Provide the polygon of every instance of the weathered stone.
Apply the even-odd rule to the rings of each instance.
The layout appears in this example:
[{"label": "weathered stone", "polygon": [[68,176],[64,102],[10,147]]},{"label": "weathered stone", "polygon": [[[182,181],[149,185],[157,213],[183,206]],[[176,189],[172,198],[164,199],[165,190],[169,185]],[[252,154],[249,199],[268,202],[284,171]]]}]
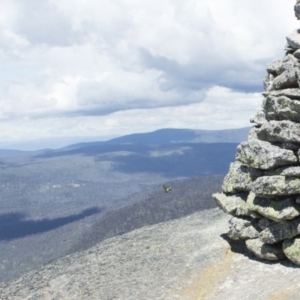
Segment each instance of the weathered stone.
[{"label": "weathered stone", "polygon": [[273,221],[266,218],[260,218],[262,219],[258,220],[258,227],[262,230],[266,229],[266,228],[271,226],[272,225],[277,223]]},{"label": "weathered stone", "polygon": [[264,86],[266,91],[277,90],[287,88],[299,87],[298,79],[299,71],[299,64],[297,59],[291,54],[287,54],[282,61],[276,61],[270,64],[267,68],[268,74],[264,81]]},{"label": "weathered stone", "polygon": [[297,265],[300,265],[300,238],[295,238],[291,239],[287,239],[284,241],[282,246],[284,254],[285,254],[288,259]]},{"label": "weathered stone", "polygon": [[297,218],[290,221],[285,221],[277,223],[274,223],[262,231],[261,231],[259,235],[259,239],[264,243],[269,244],[273,244],[286,239],[294,237],[300,233],[300,218]]},{"label": "weathered stone", "polygon": [[275,261],[280,260],[285,258],[285,256],[282,249],[282,245],[280,244],[271,245],[262,243],[259,239],[250,239],[246,241],[246,246],[248,250],[255,254],[258,258],[268,260]]},{"label": "weathered stone", "polygon": [[279,76],[275,77],[271,84],[271,87],[267,88],[270,90],[271,88],[271,90],[275,89],[276,90],[288,88],[292,88],[299,87],[298,80],[298,74],[300,73],[298,69],[299,68],[292,68],[290,69],[285,71],[281,74]]},{"label": "weathered stone", "polygon": [[250,119],[251,124],[252,123],[256,123],[257,125],[261,125],[267,122],[265,115],[266,114],[262,111],[258,112],[257,113],[253,118]]},{"label": "weathered stone", "polygon": [[264,171],[260,170],[261,169],[249,168],[249,172],[252,179],[254,180],[259,177],[264,175]]},{"label": "weathered stone", "polygon": [[284,142],[295,143],[300,144],[300,124],[289,121],[269,121],[271,122],[264,123],[257,131],[257,135],[260,140],[262,140],[270,142]]},{"label": "weathered stone", "polygon": [[230,168],[228,174],[225,176],[222,187],[223,192],[228,193],[237,193],[243,191],[250,191],[251,189],[251,184],[253,180],[250,175],[250,171],[248,167],[243,165],[242,164],[242,163],[236,161],[236,162],[230,164]]},{"label": "weathered stone", "polygon": [[237,208],[235,214],[238,217],[250,217],[256,219],[261,219],[262,217],[261,215],[255,212],[250,210],[247,205],[246,203],[245,205]]},{"label": "weathered stone", "polygon": [[257,178],[252,184],[252,191],[258,196],[265,198],[280,196],[286,196],[300,194],[300,178],[292,177],[288,177],[277,175],[279,176],[265,176]]},{"label": "weathered stone", "polygon": [[264,175],[266,176],[270,176],[279,175],[289,177],[300,177],[300,166],[294,166],[290,167],[283,167],[273,170],[269,171],[265,171]]},{"label": "weathered stone", "polygon": [[292,198],[278,199],[267,199],[258,197],[251,191],[247,199],[247,205],[249,209],[256,212],[265,217],[274,221],[279,222],[286,220],[290,220],[300,215],[300,207]]},{"label": "weathered stone", "polygon": [[296,18],[299,20],[300,18],[300,1],[298,0],[296,1],[296,5],[294,6],[294,10]]},{"label": "weathered stone", "polygon": [[236,240],[243,239],[248,239],[257,238],[259,235],[259,231],[255,228],[259,226],[255,226],[255,222],[252,220],[248,220],[240,218],[236,218],[234,217],[229,221],[230,227],[229,232],[226,234],[228,235],[230,239]]},{"label": "weathered stone", "polygon": [[263,92],[262,95],[266,97],[270,95],[271,96],[279,97],[280,96],[285,96],[291,99],[300,100],[300,89],[296,88],[291,88],[293,89],[285,89],[267,92]]},{"label": "weathered stone", "polygon": [[235,215],[236,209],[242,206],[246,206],[247,193],[242,193],[230,196],[227,196],[223,193],[215,193],[217,194],[213,194],[213,197],[220,208],[226,213],[234,215]]},{"label": "weathered stone", "polygon": [[223,193],[216,193],[218,194],[213,194],[213,197],[220,208],[226,213],[230,214],[234,216],[248,216],[254,218],[261,218],[261,216],[255,212],[249,210],[246,201],[248,193],[242,193],[230,196],[227,196]]},{"label": "weathered stone", "polygon": [[299,66],[299,64],[297,60],[293,55],[289,54],[287,55],[286,55],[282,61],[278,60],[270,64],[267,68],[268,73],[270,73],[274,75],[275,77],[285,72],[286,71],[290,70],[293,68],[298,68]]},{"label": "weathered stone", "polygon": [[293,54],[295,58],[300,59],[300,49],[296,50]]},{"label": "weathered stone", "polygon": [[248,134],[248,140],[258,140],[258,138],[257,134],[259,130],[259,126],[253,126],[250,130]]},{"label": "weathered stone", "polygon": [[292,151],[296,151],[298,150],[300,146],[299,144],[295,144],[290,142],[285,142],[276,144],[278,146],[283,149],[292,150]]},{"label": "weathered stone", "polygon": [[[279,147],[279,148],[288,150],[297,151],[299,150],[300,146],[299,144],[295,144],[290,142],[276,142],[278,143],[273,143],[271,144]],[[259,129],[261,125],[259,126],[253,126],[250,130],[248,136],[248,140],[254,139],[258,140],[259,139],[258,134],[258,132],[261,130]],[[261,176],[260,174],[259,176]]]},{"label": "weathered stone", "polygon": [[267,66],[267,72],[276,76],[278,75],[278,71],[280,68],[282,64],[282,61],[281,60],[277,60],[271,63]]},{"label": "weathered stone", "polygon": [[286,50],[286,55],[291,54],[293,54],[294,53],[296,49],[292,48],[287,44],[286,45],[284,48],[285,52]]},{"label": "weathered stone", "polygon": [[[276,97],[269,95],[271,96],[266,96],[268,97],[263,100],[263,105],[262,105],[265,113],[268,120],[289,120],[291,121],[300,123],[300,101],[296,100],[292,100],[287,97],[283,96]],[[265,123],[267,122],[261,122],[261,125]]]},{"label": "weathered stone", "polygon": [[273,86],[272,84],[274,79],[274,75],[270,74],[268,74],[268,75],[264,77],[263,82],[264,89],[265,91],[269,91],[273,90]]},{"label": "weathered stone", "polygon": [[236,159],[242,163],[250,167],[259,169],[266,170],[285,165],[290,165],[298,161],[297,157],[294,155],[293,151],[280,148],[267,142],[254,139],[251,139],[246,142],[241,143],[237,148]]},{"label": "weathered stone", "polygon": [[286,37],[287,42],[290,47],[294,49],[299,49],[300,47],[300,31],[299,29],[295,29],[297,30],[294,30],[291,34]]}]

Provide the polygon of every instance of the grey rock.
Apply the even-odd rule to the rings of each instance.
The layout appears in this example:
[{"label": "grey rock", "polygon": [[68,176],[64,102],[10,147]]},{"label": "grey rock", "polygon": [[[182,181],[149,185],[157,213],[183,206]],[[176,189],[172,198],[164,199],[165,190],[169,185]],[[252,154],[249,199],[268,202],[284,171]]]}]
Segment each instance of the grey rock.
[{"label": "grey rock", "polygon": [[269,73],[269,75],[265,78],[264,83],[265,89],[266,91],[277,90],[281,89],[288,88],[298,87],[299,64],[297,59],[291,54],[287,54],[282,61],[276,61],[271,64],[266,68]]},{"label": "grey rock", "polygon": [[273,170],[269,171],[265,171],[264,175],[269,176],[279,175],[289,177],[300,177],[300,166],[293,166],[291,167],[283,167]]},{"label": "grey rock", "polygon": [[278,145],[280,148],[294,151],[294,150],[296,151],[298,150],[300,146],[296,144],[289,142],[282,142],[284,143],[279,143]]},{"label": "grey rock", "polygon": [[259,235],[259,239],[264,243],[268,244],[272,244],[294,237],[300,233],[300,218],[297,218],[290,221],[285,221],[277,223],[274,223],[265,229],[261,231]]},{"label": "grey rock", "polygon": [[259,232],[257,229],[253,220],[248,220],[240,218],[235,218],[234,216],[229,222],[230,226],[229,231],[227,234],[229,238],[233,240],[246,239],[251,239],[256,238],[259,236]]},{"label": "grey rock", "polygon": [[248,134],[248,140],[258,140],[258,138],[257,134],[259,131],[259,126],[253,126],[250,130]]},{"label": "grey rock", "polygon": [[284,254],[285,254],[288,259],[297,265],[300,265],[300,238],[295,238],[291,239],[287,239],[284,241],[282,246]]},{"label": "grey rock", "polygon": [[213,198],[214,198],[221,209],[228,214],[230,214],[234,215],[238,207],[246,205],[247,193],[242,193],[230,196],[227,196],[223,193],[216,193],[218,194],[213,194]]},{"label": "grey rock", "polygon": [[[291,121],[300,123],[300,101],[296,100],[292,100],[285,96],[281,96],[277,97],[269,95],[263,100],[263,104],[262,106],[268,120],[289,120]],[[261,122],[260,125],[261,125],[267,122]]]},{"label": "grey rock", "polygon": [[174,289],[181,286],[184,291],[183,282],[193,274],[210,267],[229,250],[228,243],[219,237],[227,226],[229,217],[217,209],[213,209],[197,213],[175,220],[141,228],[119,236],[105,240],[85,250],[62,257],[21,276],[14,280],[0,283],[0,299],[15,300],[44,300],[48,299],[55,300],[133,300],[184,299],[181,294],[174,295]]},{"label": "grey rock", "polygon": [[254,218],[260,218],[262,217],[258,214],[248,209],[246,202],[247,197],[248,193],[242,193],[230,196],[227,196],[223,193],[216,193],[218,194],[213,194],[213,197],[220,208],[226,213],[230,214],[234,216],[246,216]]},{"label": "grey rock", "polygon": [[257,113],[253,118],[250,119],[251,124],[252,123],[256,123],[257,125],[261,125],[267,122],[265,115],[266,114],[262,111],[258,112]]},{"label": "grey rock", "polygon": [[285,71],[274,79],[271,84],[272,85],[267,88],[270,90],[274,89],[276,90],[288,88],[292,88],[299,87],[298,81],[299,69],[294,67]]},{"label": "grey rock", "polygon": [[290,220],[300,215],[300,207],[292,198],[278,199],[267,199],[258,197],[251,191],[247,199],[247,203],[248,209],[256,212],[265,217],[274,221],[279,222],[286,220]]},{"label": "grey rock", "polygon": [[293,54],[295,51],[295,49],[290,47],[287,43],[286,46],[284,48],[285,52],[286,50],[286,55],[291,54]]},{"label": "grey rock", "polygon": [[266,170],[286,165],[290,165],[298,161],[298,159],[291,150],[282,149],[279,147],[271,144],[267,142],[254,139],[251,139],[247,142],[243,142],[237,147],[236,160],[240,161],[241,163],[250,167],[259,169]]},{"label": "grey rock", "polygon": [[269,121],[271,122],[264,123],[257,131],[257,135],[260,140],[262,140],[270,142],[283,142],[296,143],[300,144],[300,124],[289,121]]},{"label": "grey rock", "polygon": [[277,60],[273,62],[267,66],[267,72],[276,76],[277,74],[278,76],[278,71],[280,68],[282,64],[282,61],[281,60]]},{"label": "grey rock", "polygon": [[293,54],[295,58],[300,59],[300,49],[296,50]]},{"label": "grey rock", "polygon": [[227,196],[223,193],[215,193],[217,194],[213,194],[213,197],[220,208],[226,213],[230,214],[235,215],[236,210],[240,207],[242,207],[246,206],[247,193],[242,193],[230,196]]},{"label": "grey rock", "polygon": [[258,196],[265,198],[294,195],[300,194],[300,178],[292,177],[287,177],[278,175],[276,176],[265,176],[257,178],[252,184],[252,191]]},{"label": "grey rock", "polygon": [[246,203],[244,206],[241,206],[236,209],[235,215],[238,217],[250,217],[256,219],[261,219],[262,217],[261,215],[255,212],[250,210],[247,205]]},{"label": "grey rock", "polygon": [[299,68],[299,64],[298,61],[293,55],[289,54],[287,55],[286,55],[282,61],[278,60],[270,64],[267,68],[268,73],[270,73],[274,75],[275,77],[279,75],[280,75],[286,71],[290,70],[293,68]]},{"label": "grey rock", "polygon": [[300,89],[296,88],[293,88],[289,89],[285,89],[274,91],[265,92],[261,93],[266,97],[270,95],[271,96],[279,97],[280,96],[285,96],[291,99],[295,99],[300,100]]},{"label": "grey rock", "polygon": [[270,74],[268,74],[268,75],[264,77],[263,82],[264,90],[267,91],[271,91],[273,89],[273,85],[274,75]]},{"label": "grey rock", "polygon": [[294,30],[291,34],[286,37],[287,42],[290,47],[294,49],[299,49],[300,47],[300,38],[299,29],[295,29],[297,30]]},{"label": "grey rock", "polygon": [[230,168],[228,174],[225,176],[222,187],[223,192],[228,193],[238,193],[242,191],[250,191],[251,189],[251,185],[253,180],[250,174],[250,169],[246,166],[242,165],[242,163],[236,161],[236,162],[230,164]]},{"label": "grey rock", "polygon": [[259,169],[252,168],[248,168],[249,170],[250,175],[253,180],[254,180],[259,177],[264,175],[264,171],[263,171]]},{"label": "grey rock", "polygon": [[258,258],[267,260],[274,261],[280,260],[285,258],[285,256],[282,249],[282,246],[277,244],[275,245],[265,244],[258,239],[250,239],[246,241],[246,246],[248,250],[255,254]]},{"label": "grey rock", "polygon": [[300,19],[300,2],[297,0],[295,5],[294,8],[295,15],[298,20]]},{"label": "grey rock", "polygon": [[262,230],[266,229],[266,228],[271,226],[272,225],[277,223],[273,221],[266,218],[260,218],[262,219],[258,220],[258,227]]}]

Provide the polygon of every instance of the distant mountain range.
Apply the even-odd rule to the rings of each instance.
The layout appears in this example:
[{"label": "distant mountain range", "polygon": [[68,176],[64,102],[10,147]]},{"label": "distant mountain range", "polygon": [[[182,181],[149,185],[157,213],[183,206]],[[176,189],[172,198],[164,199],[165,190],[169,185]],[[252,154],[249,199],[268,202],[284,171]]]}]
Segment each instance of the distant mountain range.
[{"label": "distant mountain range", "polygon": [[239,143],[246,140],[250,127],[245,128],[218,130],[203,130],[181,129],[162,129],[147,133],[140,133],[132,134],[110,139],[104,141],[100,138],[92,137],[75,137],[55,138],[18,142],[0,142],[0,155],[19,154],[15,151],[11,151],[11,149],[25,151],[34,151],[42,149],[59,149],[65,147],[72,148],[76,148],[89,145],[106,144],[120,144],[131,143],[154,144],[161,144],[192,143]]},{"label": "distant mountain range", "polygon": [[61,158],[72,156],[78,156],[93,157],[96,161],[110,164],[114,171],[130,174],[142,172],[159,174],[168,178],[189,177],[225,174],[228,170],[229,163],[234,160],[237,144],[242,141],[247,139],[249,128],[241,128],[243,129],[223,130],[214,131],[202,130],[176,129],[163,129],[148,133],[133,134],[104,141],[74,144],[60,149],[44,149],[30,155],[34,158],[38,159]]},{"label": "distant mountain range", "polygon": [[[249,128],[241,128],[243,129],[221,130],[214,131],[202,130],[176,129],[163,129],[148,133],[133,134],[120,137],[105,141],[72,144],[66,147],[58,149],[44,149],[37,151],[31,151],[27,152],[16,150],[0,150],[0,166],[5,167],[9,165],[16,164],[16,157],[22,157],[22,163],[30,164],[37,159],[44,166],[48,165],[47,161],[51,158],[59,159],[61,166],[68,157],[77,157],[77,161],[82,161],[81,157],[93,158],[95,162],[108,165],[112,172],[119,172],[128,174],[147,173],[158,174],[167,178],[187,178],[210,175],[224,175],[228,170],[229,164],[233,161],[238,143],[247,139]],[[15,158],[8,162],[9,157]]]},{"label": "distant mountain range", "polygon": [[80,143],[71,145],[65,148],[71,149],[94,145],[100,145],[107,144],[111,145],[124,144],[130,144],[135,143],[151,145],[155,144],[158,145],[174,144],[185,143],[239,143],[246,140],[250,129],[249,126],[245,128],[236,129],[214,130],[202,130],[180,129],[162,129],[147,133],[139,133],[127,135],[109,140],[104,142],[100,142]]}]

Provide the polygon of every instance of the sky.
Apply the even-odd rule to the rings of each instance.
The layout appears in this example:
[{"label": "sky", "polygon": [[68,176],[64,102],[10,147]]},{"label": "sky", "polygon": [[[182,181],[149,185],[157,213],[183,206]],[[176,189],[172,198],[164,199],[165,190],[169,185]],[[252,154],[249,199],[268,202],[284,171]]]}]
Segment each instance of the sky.
[{"label": "sky", "polygon": [[237,128],[250,126],[249,120],[261,107],[263,86],[262,82],[267,64],[284,56],[285,37],[300,25],[293,13],[294,0],[126,0],[0,0],[0,141],[20,141],[62,137],[93,137],[101,139],[139,132],[148,132],[162,128],[221,129]]}]

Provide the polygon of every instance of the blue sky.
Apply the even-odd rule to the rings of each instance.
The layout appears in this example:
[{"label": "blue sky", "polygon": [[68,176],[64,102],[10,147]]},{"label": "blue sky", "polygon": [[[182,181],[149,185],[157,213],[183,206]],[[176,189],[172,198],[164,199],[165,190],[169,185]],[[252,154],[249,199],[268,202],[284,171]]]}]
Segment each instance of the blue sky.
[{"label": "blue sky", "polygon": [[221,129],[250,126],[249,120],[261,106],[262,81],[267,64],[284,56],[285,36],[300,26],[293,13],[294,0],[114,0],[0,0],[0,142],[59,137],[108,137],[139,132],[146,132],[162,128]]}]

